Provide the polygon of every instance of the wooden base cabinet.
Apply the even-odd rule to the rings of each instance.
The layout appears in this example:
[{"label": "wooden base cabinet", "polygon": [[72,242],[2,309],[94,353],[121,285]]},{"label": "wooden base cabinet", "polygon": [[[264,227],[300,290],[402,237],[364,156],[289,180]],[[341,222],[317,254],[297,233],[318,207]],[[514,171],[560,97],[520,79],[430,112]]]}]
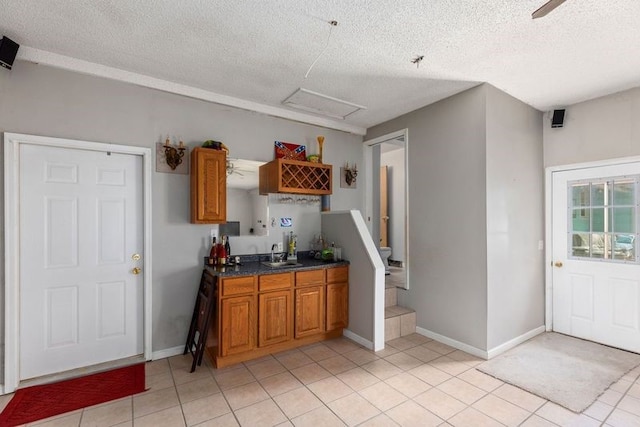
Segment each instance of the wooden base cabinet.
[{"label": "wooden base cabinet", "polygon": [[293,323],[292,314],[293,310],[291,289],[282,291],[268,292],[258,296],[259,300],[259,321],[258,325],[259,337],[258,347],[263,347],[291,340],[293,337]]},{"label": "wooden base cabinet", "polygon": [[344,328],[348,327],[348,283],[337,283],[333,284],[327,284],[326,295],[327,302],[326,305],[326,329],[327,331]]},{"label": "wooden base cabinet", "polygon": [[207,350],[218,368],[327,339],[336,338],[342,335],[342,329],[348,325],[348,266],[253,276],[222,277],[218,279],[218,321],[212,328],[212,336],[209,342],[218,343]]},{"label": "wooden base cabinet", "polygon": [[296,296],[295,308],[296,313],[295,320],[295,338],[299,338],[324,332],[325,301],[324,296],[324,286],[309,286],[295,290]]},{"label": "wooden base cabinet", "polygon": [[255,297],[252,295],[222,299],[220,308],[221,310],[221,355],[223,356],[250,351],[255,347],[256,326],[255,315]]}]

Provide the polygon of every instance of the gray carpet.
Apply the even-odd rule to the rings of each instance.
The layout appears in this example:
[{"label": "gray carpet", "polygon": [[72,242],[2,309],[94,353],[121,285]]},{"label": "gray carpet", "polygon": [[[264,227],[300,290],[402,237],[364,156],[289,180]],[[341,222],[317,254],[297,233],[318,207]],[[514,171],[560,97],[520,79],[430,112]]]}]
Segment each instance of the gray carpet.
[{"label": "gray carpet", "polygon": [[537,395],[578,413],[586,409],[612,384],[640,363],[640,355],[556,333],[543,333],[516,347],[478,366],[478,370]]}]

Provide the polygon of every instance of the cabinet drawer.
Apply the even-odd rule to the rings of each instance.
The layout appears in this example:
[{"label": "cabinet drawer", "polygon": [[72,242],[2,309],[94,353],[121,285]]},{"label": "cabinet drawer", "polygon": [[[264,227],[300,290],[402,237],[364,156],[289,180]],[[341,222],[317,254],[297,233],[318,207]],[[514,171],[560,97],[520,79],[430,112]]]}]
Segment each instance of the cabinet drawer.
[{"label": "cabinet drawer", "polygon": [[326,276],[327,274],[327,283],[333,283],[348,282],[348,266],[332,268],[327,269]]},{"label": "cabinet drawer", "polygon": [[286,289],[291,287],[293,277],[293,273],[282,273],[278,274],[263,275],[259,276],[259,291],[265,291],[282,289]]},{"label": "cabinet drawer", "polygon": [[296,272],[295,281],[296,286],[300,286],[316,284],[324,284],[325,274],[325,270],[323,269],[316,270]]},{"label": "cabinet drawer", "polygon": [[253,293],[255,290],[255,276],[249,276],[245,277],[229,278],[222,280],[221,289],[221,296],[224,297],[232,295],[237,295],[242,294]]}]

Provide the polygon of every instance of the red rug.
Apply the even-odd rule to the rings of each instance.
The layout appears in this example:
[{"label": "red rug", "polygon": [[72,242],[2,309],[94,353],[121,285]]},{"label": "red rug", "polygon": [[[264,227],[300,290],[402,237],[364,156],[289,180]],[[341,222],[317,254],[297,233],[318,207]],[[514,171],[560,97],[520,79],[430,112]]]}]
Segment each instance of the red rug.
[{"label": "red rug", "polygon": [[38,420],[128,396],[145,390],[145,370],[144,363],[64,381],[18,389],[12,399],[0,415],[0,426],[15,426]]}]

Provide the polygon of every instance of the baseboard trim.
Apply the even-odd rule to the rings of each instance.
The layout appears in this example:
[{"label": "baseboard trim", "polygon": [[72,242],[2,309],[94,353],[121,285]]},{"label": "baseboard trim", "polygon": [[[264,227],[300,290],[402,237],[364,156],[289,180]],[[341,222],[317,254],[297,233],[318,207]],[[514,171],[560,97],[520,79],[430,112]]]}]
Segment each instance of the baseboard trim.
[{"label": "baseboard trim", "polygon": [[515,338],[489,350],[488,353],[488,359],[490,359],[505,352],[510,349],[546,331],[545,324],[538,327]]},{"label": "baseboard trim", "polygon": [[434,332],[420,327],[416,327],[416,332],[419,334],[435,340],[475,356],[486,360],[488,357],[487,352],[485,351],[469,345]]},{"label": "baseboard trim", "polygon": [[367,348],[368,349],[373,350],[374,346],[373,342],[366,339],[362,337],[347,329],[343,329],[343,336],[350,339]]},{"label": "baseboard trim", "polygon": [[183,354],[184,350],[184,346],[179,346],[171,348],[170,348],[152,352],[152,360],[156,360],[170,357]]}]

